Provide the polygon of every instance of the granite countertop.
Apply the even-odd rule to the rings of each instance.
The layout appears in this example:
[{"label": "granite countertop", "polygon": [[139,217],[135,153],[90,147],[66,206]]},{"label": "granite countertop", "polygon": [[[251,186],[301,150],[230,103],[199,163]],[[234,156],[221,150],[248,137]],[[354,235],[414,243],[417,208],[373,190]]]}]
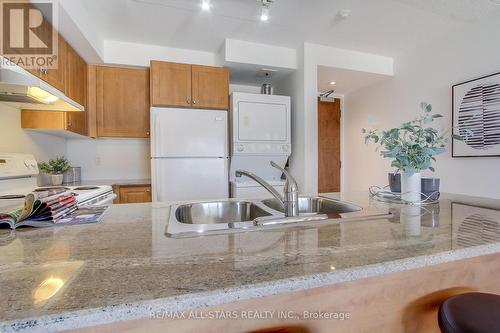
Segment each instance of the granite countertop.
[{"label": "granite countertop", "polygon": [[391,209],[392,218],[330,224],[320,227],[253,232],[184,239],[167,238],[165,234],[170,209],[169,205],[135,204],[111,206],[102,221],[98,224],[12,231],[0,230],[0,331],[52,331],[146,317],[153,311],[170,311],[209,306],[349,281],[483,255],[500,252],[500,200],[444,194],[438,205],[415,208],[383,203],[369,198],[368,193],[342,193],[326,195],[366,207]]},{"label": "granite countertop", "polygon": [[109,185],[114,186],[112,185],[121,186],[129,186],[138,185],[136,186],[145,185],[151,185],[151,179],[116,179],[112,180],[82,180],[81,182],[69,184],[69,185],[74,186],[79,186],[102,185]]}]

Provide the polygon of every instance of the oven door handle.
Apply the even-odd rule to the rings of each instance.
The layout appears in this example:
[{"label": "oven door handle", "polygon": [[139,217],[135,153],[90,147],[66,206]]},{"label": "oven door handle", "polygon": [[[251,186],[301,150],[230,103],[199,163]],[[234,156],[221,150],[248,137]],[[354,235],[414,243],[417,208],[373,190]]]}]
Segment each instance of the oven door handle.
[{"label": "oven door handle", "polygon": [[102,205],[111,200],[111,202],[118,196],[114,193],[112,194],[108,196],[107,196],[100,201],[96,203],[92,204],[93,205]]}]

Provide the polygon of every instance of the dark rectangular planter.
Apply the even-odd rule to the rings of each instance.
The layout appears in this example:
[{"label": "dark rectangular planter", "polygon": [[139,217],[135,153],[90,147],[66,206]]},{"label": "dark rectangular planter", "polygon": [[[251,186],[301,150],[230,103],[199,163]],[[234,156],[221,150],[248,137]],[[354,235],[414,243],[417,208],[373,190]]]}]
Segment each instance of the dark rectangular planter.
[{"label": "dark rectangular planter", "polygon": [[[439,198],[440,178],[421,178],[421,192],[424,194],[421,199],[426,199],[427,196],[430,196],[430,200],[436,200]],[[388,175],[389,185],[391,192],[397,193],[401,193],[401,174],[397,173],[389,173]]]}]

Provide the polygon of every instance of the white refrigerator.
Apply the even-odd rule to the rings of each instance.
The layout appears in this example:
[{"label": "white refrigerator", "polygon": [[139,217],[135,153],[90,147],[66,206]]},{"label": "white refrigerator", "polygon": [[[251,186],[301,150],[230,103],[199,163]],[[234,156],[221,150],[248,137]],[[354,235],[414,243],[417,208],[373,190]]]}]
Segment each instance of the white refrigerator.
[{"label": "white refrigerator", "polygon": [[228,126],[227,111],[220,110],[187,109],[175,108],[151,108],[151,161],[153,202],[216,199],[228,198],[229,187],[228,182]]}]

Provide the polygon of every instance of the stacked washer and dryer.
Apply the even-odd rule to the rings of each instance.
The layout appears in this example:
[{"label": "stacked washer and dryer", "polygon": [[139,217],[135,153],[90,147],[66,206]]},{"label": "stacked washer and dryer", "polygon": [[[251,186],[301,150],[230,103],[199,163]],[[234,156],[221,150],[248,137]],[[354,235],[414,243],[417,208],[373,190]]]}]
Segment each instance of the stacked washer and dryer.
[{"label": "stacked washer and dryer", "polygon": [[284,168],[291,153],[291,104],[289,96],[268,95],[234,92],[231,96],[230,126],[231,130],[230,165],[230,197],[246,199],[253,198],[265,198],[271,196],[263,187],[254,181],[245,177],[236,178],[235,170],[244,170],[252,172],[265,180],[282,194],[285,182],[280,171],[270,165],[271,160],[275,162],[280,166]]}]

